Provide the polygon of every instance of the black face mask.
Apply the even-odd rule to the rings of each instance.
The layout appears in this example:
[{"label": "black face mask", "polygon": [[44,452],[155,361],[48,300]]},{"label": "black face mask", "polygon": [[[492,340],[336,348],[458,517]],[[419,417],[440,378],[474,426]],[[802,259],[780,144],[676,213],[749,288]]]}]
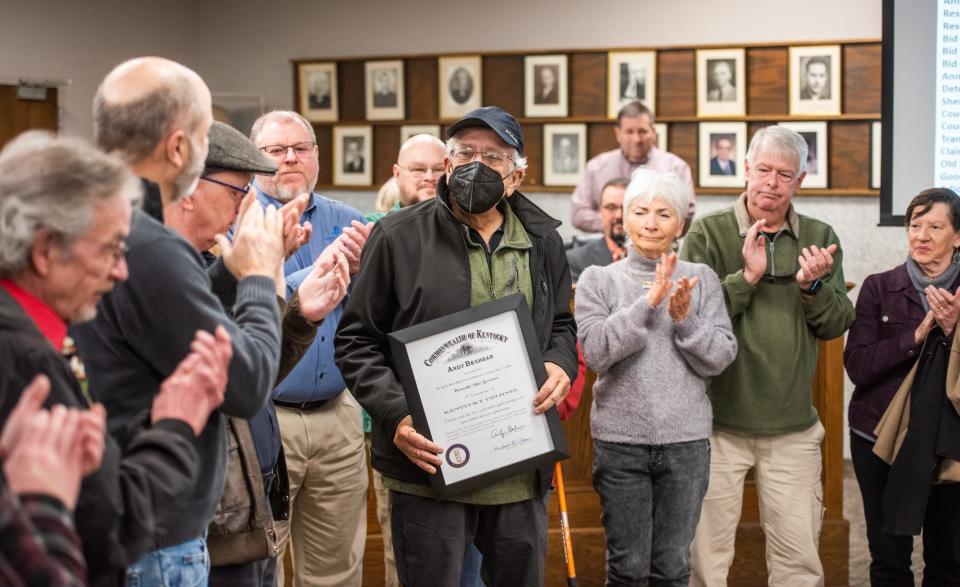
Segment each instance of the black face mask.
[{"label": "black face mask", "polygon": [[493,208],[503,197],[505,193],[505,188],[502,177],[496,171],[479,161],[474,161],[456,168],[451,175],[448,182],[448,188],[460,208],[464,211],[471,214],[481,214]]}]

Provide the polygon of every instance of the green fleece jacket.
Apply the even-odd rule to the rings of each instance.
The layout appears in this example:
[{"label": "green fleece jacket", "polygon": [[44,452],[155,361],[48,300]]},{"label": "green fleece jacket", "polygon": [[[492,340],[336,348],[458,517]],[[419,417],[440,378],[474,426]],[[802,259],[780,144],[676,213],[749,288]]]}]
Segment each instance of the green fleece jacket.
[{"label": "green fleece jacket", "polygon": [[[791,205],[786,226],[772,238],[767,239],[768,270],[757,284],[752,285],[744,279],[742,249],[746,233],[752,222],[746,208],[746,193],[732,207],[708,214],[695,221],[684,242],[680,258],[689,261],[703,263],[713,268],[720,278],[727,308],[739,346],[739,352],[733,363],[707,384],[712,402],[715,426],[760,435],[776,435],[803,430],[814,424],[818,416],[812,404],[812,382],[818,355],[818,339],[828,340],[841,336],[854,321],[854,308],[846,293],[839,240],[831,227],[825,223],[796,213]],[[802,294],[795,279],[799,267],[798,258],[803,247],[814,245],[824,248],[837,243],[832,273],[825,277],[818,293],[812,296]]]}]

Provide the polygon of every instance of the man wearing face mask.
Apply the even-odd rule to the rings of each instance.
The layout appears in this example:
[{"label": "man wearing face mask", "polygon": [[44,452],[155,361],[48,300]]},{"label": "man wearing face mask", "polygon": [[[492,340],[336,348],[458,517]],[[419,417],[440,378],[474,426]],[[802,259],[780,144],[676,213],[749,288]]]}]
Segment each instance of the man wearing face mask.
[{"label": "man wearing face mask", "polygon": [[404,585],[458,585],[464,553],[472,541],[483,554],[482,573],[488,585],[542,585],[546,546],[546,512],[543,496],[549,487],[551,471],[531,471],[446,500],[435,500],[428,477],[436,472],[441,448],[415,430],[387,343],[386,334],[518,292],[527,297],[548,377],[530,407],[540,414],[565,399],[577,370],[576,329],[569,307],[570,277],[557,222],[518,191],[526,167],[521,127],[513,116],[494,106],[474,110],[450,127],[444,176],[439,179],[435,200],[391,213],[376,224],[364,250],[362,266],[336,335],[336,362],[349,387],[373,419],[373,463],[391,492],[394,547],[399,578]]}]

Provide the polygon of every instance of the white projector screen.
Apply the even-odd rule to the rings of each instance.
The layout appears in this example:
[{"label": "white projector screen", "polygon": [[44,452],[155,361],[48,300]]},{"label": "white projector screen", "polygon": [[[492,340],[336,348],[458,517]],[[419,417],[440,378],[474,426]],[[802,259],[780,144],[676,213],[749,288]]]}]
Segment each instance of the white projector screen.
[{"label": "white projector screen", "polygon": [[880,225],[903,225],[903,217],[909,201],[922,190],[931,187],[948,187],[960,192],[960,0],[884,0],[883,19],[882,185]]}]

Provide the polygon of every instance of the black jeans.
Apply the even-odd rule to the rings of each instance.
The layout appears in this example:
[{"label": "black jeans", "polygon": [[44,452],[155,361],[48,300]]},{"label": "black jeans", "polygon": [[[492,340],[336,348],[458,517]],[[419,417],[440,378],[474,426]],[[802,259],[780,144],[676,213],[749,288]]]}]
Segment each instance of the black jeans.
[{"label": "black jeans", "polygon": [[391,491],[393,544],[399,580],[406,587],[459,587],[463,562],[469,544],[475,543],[482,555],[481,573],[489,587],[542,587],[544,583],[544,567],[547,549],[547,516],[544,500],[538,497],[517,503],[485,506],[432,499]]},{"label": "black jeans", "polygon": [[607,586],[653,586],[687,586],[690,573],[690,549],[700,515],[702,502],[709,482],[710,448],[708,439],[652,446],[612,443],[595,440],[593,483],[601,498],[602,521],[607,541],[606,558]]},{"label": "black jeans", "polygon": [[[868,542],[871,556],[870,577],[872,587],[913,587],[915,583],[911,567],[913,537],[887,534],[883,532],[883,497],[890,466],[873,453],[873,442],[851,432],[850,441],[852,462],[863,499]],[[932,485],[923,528],[924,586],[935,587],[960,585],[960,483]]]}]

